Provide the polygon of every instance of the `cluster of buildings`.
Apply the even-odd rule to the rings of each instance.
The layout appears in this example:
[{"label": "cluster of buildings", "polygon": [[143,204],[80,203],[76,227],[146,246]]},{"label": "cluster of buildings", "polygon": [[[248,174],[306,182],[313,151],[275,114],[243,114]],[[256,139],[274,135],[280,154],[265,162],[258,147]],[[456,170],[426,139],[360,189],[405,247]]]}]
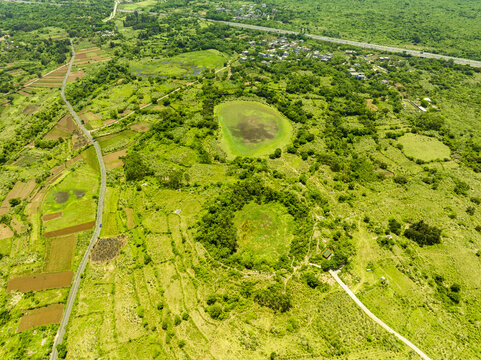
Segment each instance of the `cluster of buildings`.
[{"label": "cluster of buildings", "polygon": [[[216,7],[216,12],[222,12],[233,15],[233,20],[244,20],[251,19],[255,20],[260,19],[269,19],[270,15],[268,14],[269,10],[267,9],[267,5],[264,3],[257,6],[254,4],[243,5],[238,9],[232,9],[229,4],[225,7]],[[270,12],[274,15],[277,11],[273,8]]]},{"label": "cluster of buildings", "polygon": [[[269,66],[272,60],[278,60],[283,61],[288,59],[292,55],[298,56],[302,53],[307,53],[306,58],[320,59],[320,61],[327,62],[332,58],[332,54],[328,53],[326,54],[322,54],[318,51],[310,52],[310,48],[303,45],[304,41],[305,40],[291,41],[285,37],[278,38],[280,39],[270,41],[262,40],[260,42],[252,41],[248,42],[250,47],[263,46],[268,48],[267,50],[258,52],[257,56],[265,59],[261,62]],[[255,54],[248,50],[242,52],[240,60],[242,61],[255,60]]]},{"label": "cluster of buildings", "polygon": [[314,51],[313,53],[308,53],[306,57],[309,58],[316,59],[320,59],[321,62],[327,62],[332,59],[332,54],[330,53],[322,54],[318,51]]},{"label": "cluster of buildings", "polygon": [[350,68],[348,71],[351,76],[352,77],[359,80],[366,80],[366,76],[363,72],[359,72],[354,68]]}]

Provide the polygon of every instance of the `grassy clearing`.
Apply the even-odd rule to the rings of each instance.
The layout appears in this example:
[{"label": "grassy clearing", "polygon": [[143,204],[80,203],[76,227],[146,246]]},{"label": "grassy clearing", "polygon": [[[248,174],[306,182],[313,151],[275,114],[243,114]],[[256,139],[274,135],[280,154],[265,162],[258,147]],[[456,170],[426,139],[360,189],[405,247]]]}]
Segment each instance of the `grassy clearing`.
[{"label": "grassy clearing", "polygon": [[292,128],[288,120],[274,109],[261,103],[253,101],[232,101],[218,105],[214,111],[219,120],[221,127],[221,135],[220,142],[223,149],[231,159],[236,156],[260,156],[270,154],[277,148],[281,148],[287,144],[292,135]]},{"label": "grassy clearing", "polygon": [[225,55],[218,51],[213,49],[208,50],[196,51],[178,55],[170,58],[156,59],[145,59],[131,64],[131,69],[134,74],[139,75],[154,75],[173,76],[196,75],[200,73],[204,68],[211,69],[222,67],[227,59]]},{"label": "grassy clearing", "polygon": [[239,242],[239,251],[244,251],[254,256],[259,259],[264,259],[270,262],[274,262],[279,256],[287,253],[292,236],[294,222],[292,217],[283,206],[277,203],[271,203],[260,205],[254,203],[250,203],[237,213],[234,222],[238,230]]},{"label": "grassy clearing", "polygon": [[111,236],[118,235],[119,231],[118,226],[119,221],[118,216],[117,206],[119,198],[119,189],[109,187],[107,188],[106,197],[104,205],[104,210],[103,219],[102,223],[101,236]]},{"label": "grassy clearing", "polygon": [[45,268],[45,272],[54,272],[71,270],[73,257],[76,243],[77,235],[70,235],[65,237],[55,238],[51,239],[48,249],[46,263]]},{"label": "grassy clearing", "polygon": [[434,138],[416,134],[408,133],[398,139],[400,144],[403,146],[403,152],[409,157],[427,162],[434,161],[438,161],[450,158],[450,149],[438,140]]},{"label": "grassy clearing", "polygon": [[124,147],[129,144],[132,139],[137,135],[137,132],[130,130],[126,130],[119,133],[114,134],[101,137],[97,139],[101,147],[104,154],[118,150]]},{"label": "grassy clearing", "polygon": [[119,7],[119,8],[127,10],[144,10],[144,11],[150,7],[151,7],[157,3],[155,0],[144,0],[144,1],[128,3],[122,3]]},{"label": "grassy clearing", "polygon": [[63,211],[63,217],[51,220],[44,224],[44,231],[47,232],[94,220],[96,211],[96,202],[93,196],[96,195],[98,185],[97,174],[88,166],[83,166],[68,174],[58,185],[54,186],[46,197],[43,206],[42,213],[53,213],[59,211]]}]

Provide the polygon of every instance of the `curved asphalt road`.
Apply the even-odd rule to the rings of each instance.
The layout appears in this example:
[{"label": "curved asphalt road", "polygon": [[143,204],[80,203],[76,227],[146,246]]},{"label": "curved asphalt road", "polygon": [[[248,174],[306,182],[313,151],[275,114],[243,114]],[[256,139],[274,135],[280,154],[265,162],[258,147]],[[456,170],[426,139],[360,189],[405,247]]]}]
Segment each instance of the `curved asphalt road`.
[{"label": "curved asphalt road", "polygon": [[[330,270],[329,272],[333,277],[336,281],[342,288],[361,309],[363,311],[374,321],[382,327],[387,331],[392,334],[418,354],[423,360],[432,360],[429,357],[410,341],[395,331],[387,325],[370,311],[357,297],[341,279],[339,278],[338,273],[339,271]],[[318,264],[309,263],[309,265],[321,268]]]},{"label": "curved asphalt road", "polygon": [[[307,37],[317,40],[348,45],[365,48],[394,53],[400,53],[418,57],[427,58],[439,59],[448,61],[451,60],[458,64],[467,65],[474,67],[481,67],[481,61],[472,60],[425,52],[392,47],[367,43],[334,38],[317,35],[303,34]],[[267,32],[273,32],[281,34],[293,34],[297,35],[301,33],[298,32],[253,25],[240,23],[207,19],[204,20],[221,23],[231,26],[255,30]]]},{"label": "curved asphalt road", "polygon": [[73,109],[71,105],[66,98],[65,93],[65,89],[68,77],[70,73],[75,57],[75,53],[73,45],[71,43],[72,51],[72,57],[66,74],[62,84],[61,95],[73,118],[83,133],[94,146],[100,167],[101,182],[97,209],[96,223],[93,235],[76,272],[74,281],[71,287],[66,306],[57,334],[54,340],[53,346],[50,358],[52,360],[56,360],[58,356],[56,346],[62,343],[65,332],[73,306],[75,302],[81,279],[81,277],[84,271],[92,249],[99,236],[101,230],[103,209],[104,198],[106,187],[106,171],[100,147],[83,125],[77,114]]}]

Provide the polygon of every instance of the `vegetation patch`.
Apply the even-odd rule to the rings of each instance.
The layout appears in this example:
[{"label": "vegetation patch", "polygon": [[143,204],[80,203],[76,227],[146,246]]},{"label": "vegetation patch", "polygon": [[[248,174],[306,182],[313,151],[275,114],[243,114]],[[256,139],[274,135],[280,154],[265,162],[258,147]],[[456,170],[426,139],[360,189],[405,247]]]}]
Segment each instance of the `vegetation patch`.
[{"label": "vegetation patch", "polygon": [[157,75],[170,76],[184,76],[191,75],[195,76],[201,73],[204,68],[211,69],[223,66],[226,59],[225,55],[216,50],[210,49],[185,53],[170,58],[158,59],[142,60],[131,64],[131,69],[132,73],[138,76],[153,76]]},{"label": "vegetation patch", "polygon": [[51,240],[48,248],[47,257],[45,268],[45,272],[53,272],[70,270],[72,265],[72,261],[76,244],[76,236],[74,235],[67,236],[58,238],[54,238]]},{"label": "vegetation patch", "polygon": [[121,235],[116,237],[111,237],[98,239],[98,240],[92,250],[91,257],[92,261],[99,263],[104,263],[112,260],[120,254],[120,250],[125,244],[127,240],[127,235]]},{"label": "vegetation patch", "polygon": [[238,243],[240,252],[245,252],[254,257],[257,261],[263,259],[270,263],[274,262],[282,255],[288,254],[289,250],[289,245],[293,237],[293,232],[294,220],[285,207],[278,203],[271,203],[263,204],[249,203],[240,211],[236,215],[234,219],[234,223],[237,229]]},{"label": "vegetation patch", "polygon": [[53,324],[57,324],[61,321],[64,308],[64,304],[54,304],[42,308],[27,310],[24,314],[20,320],[17,332],[20,332],[32,329],[41,326]]},{"label": "vegetation patch", "polygon": [[241,156],[259,156],[271,153],[277,148],[285,146],[290,140],[292,133],[292,128],[288,120],[280,114],[277,110],[259,102],[253,101],[231,101],[219,105],[214,109],[221,126],[221,137],[220,141],[223,149],[230,157]]},{"label": "vegetation patch", "polygon": [[403,152],[407,157],[426,162],[446,160],[450,158],[450,149],[440,141],[432,137],[410,133],[408,133],[397,139],[402,146]]}]

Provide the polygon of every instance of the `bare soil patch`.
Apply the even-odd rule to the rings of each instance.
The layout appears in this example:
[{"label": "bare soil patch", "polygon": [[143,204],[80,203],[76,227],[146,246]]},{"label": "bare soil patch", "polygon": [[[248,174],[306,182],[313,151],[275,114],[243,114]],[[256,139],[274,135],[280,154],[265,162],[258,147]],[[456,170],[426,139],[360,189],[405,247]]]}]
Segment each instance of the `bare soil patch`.
[{"label": "bare soil patch", "polygon": [[116,237],[102,238],[97,241],[92,250],[91,259],[93,262],[102,263],[110,261],[119,255],[121,249],[125,244],[127,239],[127,235],[121,235]]},{"label": "bare soil patch", "polygon": [[88,144],[88,140],[87,139],[79,130],[76,130],[73,132],[72,141],[73,150],[76,150],[81,148]]},{"label": "bare soil patch", "polygon": [[137,124],[131,125],[131,129],[137,131],[141,132],[145,132],[149,130],[150,126],[150,123],[142,122]]},{"label": "bare soil patch", "polygon": [[77,70],[79,71],[74,71],[69,74],[68,80],[69,82],[74,81],[75,81],[82,78],[84,75],[85,74],[83,70]]},{"label": "bare soil patch", "polygon": [[47,254],[47,258],[45,267],[44,271],[49,273],[51,272],[66,271],[71,269],[76,243],[77,238],[76,235],[68,235],[68,236],[56,238],[53,238],[50,242]]},{"label": "bare soil patch", "polygon": [[42,221],[47,221],[55,219],[62,217],[63,213],[62,211],[58,212],[48,214],[44,214],[42,218]]},{"label": "bare soil patch", "polygon": [[61,229],[45,233],[44,232],[44,237],[49,238],[62,236],[71,234],[84,231],[89,230],[93,228],[95,224],[95,221],[91,221],[86,223],[76,225]]},{"label": "bare soil patch", "polygon": [[370,110],[377,111],[378,109],[378,107],[374,104],[373,103],[373,99],[367,99],[367,106]]},{"label": "bare soil patch", "polygon": [[7,239],[13,237],[14,233],[8,226],[4,224],[0,224],[0,240]]},{"label": "bare soil patch", "polygon": [[79,199],[80,199],[84,197],[86,192],[84,191],[86,190],[79,190],[75,189],[77,190],[73,190],[74,194],[78,200]]},{"label": "bare soil patch", "polygon": [[63,203],[67,202],[70,196],[69,192],[65,191],[55,192],[54,197],[55,201],[59,204],[63,204]]},{"label": "bare soil patch", "polygon": [[267,139],[269,140],[274,138],[279,129],[276,124],[271,128],[267,128],[264,123],[259,123],[257,118],[252,117],[244,117],[237,125],[236,127],[231,130],[234,136],[242,138],[244,141],[254,143],[259,143]]},{"label": "bare soil patch", "polygon": [[68,159],[66,162],[66,166],[68,167],[77,162],[81,160],[82,158],[82,156],[81,155],[77,155],[77,156],[71,159]]},{"label": "bare soil patch", "polygon": [[9,279],[7,287],[7,292],[14,290],[22,292],[35,291],[50,289],[67,287],[71,284],[73,276],[73,271],[68,271],[68,272],[37,274],[19,278]]},{"label": "bare soil patch", "polygon": [[127,155],[127,149],[124,149],[113,153],[111,153],[103,157],[106,165],[106,168],[110,170],[111,169],[117,168],[123,166],[123,160],[119,158]]},{"label": "bare soil patch", "polygon": [[27,310],[24,314],[20,320],[19,326],[16,332],[21,332],[35,328],[39,326],[60,323],[62,316],[64,308],[64,304],[54,304],[42,308]]},{"label": "bare soil patch", "polygon": [[22,90],[19,90],[18,93],[23,96],[30,96],[30,93],[27,92]]},{"label": "bare soil patch", "polygon": [[97,120],[101,119],[101,115],[93,113],[89,111],[84,113],[79,116],[81,120],[85,121],[83,122],[88,122],[93,120]]}]

